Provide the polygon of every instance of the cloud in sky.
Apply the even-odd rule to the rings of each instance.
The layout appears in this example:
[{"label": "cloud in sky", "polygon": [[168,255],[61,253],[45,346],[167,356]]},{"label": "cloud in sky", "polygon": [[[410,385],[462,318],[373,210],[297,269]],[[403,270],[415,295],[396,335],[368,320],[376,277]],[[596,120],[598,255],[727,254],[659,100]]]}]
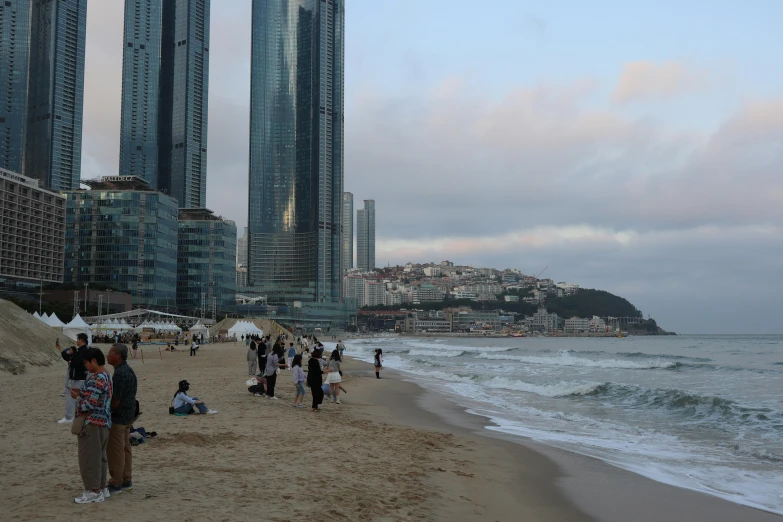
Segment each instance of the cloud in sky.
[{"label": "cloud in sky", "polygon": [[613,94],[613,99],[617,102],[623,103],[664,99],[668,99],[679,95],[693,93],[709,86],[710,76],[707,71],[691,67],[685,63],[674,61],[670,61],[658,63],[643,60],[625,63]]},{"label": "cloud in sky", "polygon": [[[551,277],[620,293],[667,328],[689,332],[763,332],[779,330],[780,300],[776,290],[783,284],[783,159],[783,96],[744,95],[724,107],[717,126],[678,124],[653,109],[663,100],[709,87],[711,74],[676,58],[654,62],[619,60],[620,77],[541,78],[504,84],[491,76],[472,76],[467,68],[436,72],[416,51],[415,43],[401,35],[398,80],[407,82],[404,90],[388,84],[388,63],[373,61],[371,44],[353,39],[349,29],[345,118],[346,188],[360,199],[377,200],[378,264],[449,260],[478,266],[513,267],[532,274],[549,264]],[[207,205],[243,227],[246,223],[249,80],[249,2],[226,1],[223,9],[212,8],[209,150]],[[122,1],[89,3],[83,178],[116,173],[118,162],[122,16]],[[545,40],[556,40],[554,20]],[[396,31],[377,28],[392,39]]]}]

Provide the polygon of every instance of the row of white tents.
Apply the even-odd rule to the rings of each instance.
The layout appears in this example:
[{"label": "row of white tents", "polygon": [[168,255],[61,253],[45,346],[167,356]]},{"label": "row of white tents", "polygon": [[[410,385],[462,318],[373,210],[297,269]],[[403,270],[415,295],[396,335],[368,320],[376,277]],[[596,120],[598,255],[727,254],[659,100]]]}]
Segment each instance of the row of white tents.
[{"label": "row of white tents", "polygon": [[76,339],[76,337],[79,333],[83,333],[87,334],[91,341],[92,332],[90,326],[77,314],[72,321],[67,324],[63,323],[54,312],[51,316],[50,316],[45,313],[41,317],[36,311],[32,316],[55,328],[59,328],[64,335],[72,339]]},{"label": "row of white tents", "polygon": [[254,323],[245,321],[239,321],[228,330],[229,337],[236,337],[238,338],[243,335],[245,336],[252,335],[263,336],[263,330],[257,327]]},{"label": "row of white tents", "polygon": [[[147,329],[151,329],[158,333],[181,333],[182,329],[172,321],[151,321],[145,322],[135,327],[127,323],[126,319],[116,320],[107,320],[106,322],[89,325],[77,314],[71,322],[67,324],[60,320],[54,312],[51,316],[45,313],[41,316],[34,311],[33,316],[51,327],[61,329],[62,333],[70,338],[75,339],[78,333],[85,333],[91,337],[93,333],[110,332],[131,332],[139,333]],[[208,335],[208,328],[199,321],[188,329],[191,333]],[[261,330],[257,329],[252,323],[247,323],[258,331],[251,332],[260,334]]]}]

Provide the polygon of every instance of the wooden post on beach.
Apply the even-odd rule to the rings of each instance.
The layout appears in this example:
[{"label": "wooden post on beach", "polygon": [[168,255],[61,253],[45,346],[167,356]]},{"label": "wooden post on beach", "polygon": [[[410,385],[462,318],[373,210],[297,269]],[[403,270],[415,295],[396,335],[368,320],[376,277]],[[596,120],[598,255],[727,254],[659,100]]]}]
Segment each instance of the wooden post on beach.
[{"label": "wooden post on beach", "polygon": [[143,349],[141,349],[140,352],[141,352],[142,360],[142,361],[144,365],[144,360]]}]

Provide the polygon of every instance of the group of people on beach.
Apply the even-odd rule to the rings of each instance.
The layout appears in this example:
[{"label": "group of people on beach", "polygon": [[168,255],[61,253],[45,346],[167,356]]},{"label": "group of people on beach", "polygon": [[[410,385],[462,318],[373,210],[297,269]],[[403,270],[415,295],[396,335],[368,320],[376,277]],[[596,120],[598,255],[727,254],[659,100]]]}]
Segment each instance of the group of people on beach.
[{"label": "group of people on beach", "polygon": [[[245,339],[248,349],[247,353],[248,375],[254,378],[248,381],[248,391],[259,397],[266,397],[271,400],[277,400],[275,393],[278,374],[284,369],[291,371],[291,380],[295,389],[293,407],[304,408],[305,386],[310,387],[312,398],[312,412],[318,412],[326,394],[336,404],[341,404],[339,392],[348,393],[342,385],[342,370],[344,343],[340,339],[327,360],[323,354],[326,347],[314,336],[300,336],[295,343],[285,335],[279,335],[273,343],[270,335],[264,337],[250,336]],[[326,374],[326,382],[322,379]],[[259,367],[262,371],[257,374]]]},{"label": "group of people on beach", "polygon": [[[68,365],[68,379],[66,386],[65,417],[57,423],[70,425],[72,433],[77,436],[79,468],[84,488],[83,494],[73,500],[80,504],[102,502],[113,494],[119,494],[133,488],[132,475],[132,453],[130,439],[131,425],[140,414],[136,398],[137,382],[135,372],[127,363],[129,351],[125,344],[113,344],[105,357],[101,349],[88,347],[88,335],[79,332],[75,345],[64,349],[60,348],[59,339],[55,345]],[[107,362],[114,367],[114,375],[109,374],[105,366]]]}]

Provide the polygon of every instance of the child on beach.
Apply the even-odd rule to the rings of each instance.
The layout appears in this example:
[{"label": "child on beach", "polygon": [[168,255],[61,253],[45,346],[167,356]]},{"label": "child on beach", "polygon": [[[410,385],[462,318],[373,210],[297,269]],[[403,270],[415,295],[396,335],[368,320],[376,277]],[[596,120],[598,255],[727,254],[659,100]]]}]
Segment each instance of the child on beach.
[{"label": "child on beach", "polygon": [[306,378],[303,368],[302,370],[302,354],[298,354],[294,356],[292,363],[292,371],[293,369],[292,381],[295,386],[296,393],[293,406],[297,408],[301,408],[305,406],[303,404],[305,393],[304,383]]},{"label": "child on beach", "polygon": [[380,379],[379,373],[382,368],[383,358],[381,349],[376,349],[374,359],[374,363],[376,378]]}]

